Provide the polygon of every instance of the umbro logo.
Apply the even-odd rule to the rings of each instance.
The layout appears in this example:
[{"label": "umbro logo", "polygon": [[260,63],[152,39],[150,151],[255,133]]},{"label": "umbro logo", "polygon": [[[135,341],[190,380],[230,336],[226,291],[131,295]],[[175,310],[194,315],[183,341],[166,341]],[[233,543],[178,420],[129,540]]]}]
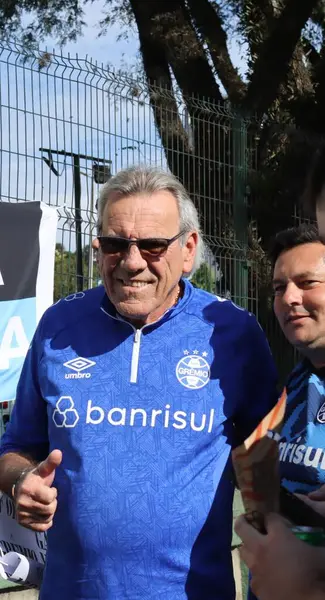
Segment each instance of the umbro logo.
[{"label": "umbro logo", "polygon": [[83,371],[92,367],[96,364],[95,361],[90,360],[82,357],[78,357],[64,363],[63,366],[74,372],[66,373],[65,375],[65,379],[82,379],[91,377],[91,373]]}]

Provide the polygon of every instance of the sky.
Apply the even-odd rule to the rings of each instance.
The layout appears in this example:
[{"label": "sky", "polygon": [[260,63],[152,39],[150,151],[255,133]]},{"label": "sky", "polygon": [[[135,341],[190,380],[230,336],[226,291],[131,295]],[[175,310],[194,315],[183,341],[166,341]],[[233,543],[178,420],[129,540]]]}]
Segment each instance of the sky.
[{"label": "sky", "polygon": [[[79,37],[77,41],[72,43],[68,43],[62,50],[63,54],[71,53],[72,54],[78,53],[79,56],[83,57],[87,55],[97,61],[106,65],[107,63],[116,69],[124,68],[125,66],[134,64],[139,47],[136,29],[132,30],[128,30],[128,40],[116,40],[121,31],[121,27],[116,24],[112,26],[108,29],[108,35],[98,38],[98,24],[103,15],[103,8],[104,2],[101,0],[96,0],[92,3],[85,6],[85,21],[87,25],[83,32],[83,36]],[[232,61],[242,74],[245,70],[245,62],[242,57],[242,51],[239,46],[237,38],[233,37],[229,42],[229,49]],[[58,46],[53,38],[48,38],[45,42],[49,49],[54,48],[58,48]]]},{"label": "sky", "polygon": [[[105,3],[100,0],[96,0],[92,3],[86,5],[84,19],[87,24],[83,31],[83,35],[78,38],[76,42],[70,42],[62,48],[62,54],[66,55],[69,53],[74,56],[77,52],[79,57],[83,57],[87,56],[105,65],[110,64],[114,69],[119,69],[124,66],[134,64],[138,48],[138,42],[135,29],[128,32],[128,40],[116,40],[121,31],[121,27],[117,24],[111,26],[108,30],[108,35],[98,38],[99,29],[98,24],[103,17],[103,4]],[[50,52],[53,49],[60,52],[60,48],[55,39],[49,37],[42,43],[42,47],[46,46]]]},{"label": "sky", "polygon": [[[50,170],[42,158],[48,154],[40,152],[40,148],[55,148],[104,158],[111,161],[111,169],[113,173],[130,164],[142,162],[166,166],[165,156],[153,120],[148,98],[130,97],[130,88],[121,85],[112,78],[106,77],[106,70],[98,79],[84,68],[79,71],[74,59],[77,53],[81,66],[85,57],[111,68],[128,72],[139,62],[137,31],[129,31],[128,39],[117,39],[122,30],[118,24],[110,27],[106,36],[98,38],[98,24],[102,16],[102,0],[97,0],[92,4],[87,4],[85,12],[86,29],[76,42],[67,44],[62,50],[63,57],[70,54],[74,68],[69,70],[53,64],[48,72],[23,66],[18,56],[2,54],[0,58],[1,120],[0,137],[0,194],[3,200],[40,200],[57,206],[60,214],[58,241],[71,248],[75,249],[74,216],[74,194],[71,159],[53,155],[53,166],[57,169],[59,177]],[[84,244],[88,244],[96,227],[92,204],[98,198],[98,187],[92,190],[92,161],[81,161],[81,177]],[[232,60],[242,73],[246,69],[237,40],[232,38],[229,47]],[[60,54],[61,50],[55,39],[48,38],[40,47]]]}]

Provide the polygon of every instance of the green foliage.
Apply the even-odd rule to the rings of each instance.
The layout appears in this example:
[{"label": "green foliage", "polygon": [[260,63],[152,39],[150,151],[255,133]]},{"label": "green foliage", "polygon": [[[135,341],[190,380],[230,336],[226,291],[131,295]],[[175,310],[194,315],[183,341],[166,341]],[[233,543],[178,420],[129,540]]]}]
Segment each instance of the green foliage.
[{"label": "green foliage", "polygon": [[203,263],[195,273],[191,279],[191,282],[197,287],[205,290],[212,293],[216,293],[216,277],[214,273],[212,268],[207,263]]},{"label": "green foliage", "polygon": [[[156,126],[161,138],[169,167],[191,192],[195,189],[197,205],[214,198],[217,189],[219,204],[210,202],[209,217],[204,219],[205,234],[223,238],[223,226],[229,217],[222,200],[230,200],[235,196],[236,176],[243,169],[248,176],[250,219],[256,226],[259,242],[263,250],[267,247],[275,229],[287,227],[303,189],[311,156],[325,132],[325,5],[323,0],[203,0],[105,0],[99,27],[99,35],[108,34],[110,25],[119,23],[121,35],[135,26],[138,32],[141,57]],[[13,36],[24,43],[24,48],[35,46],[49,35],[54,36],[60,45],[77,38],[85,26],[84,9],[91,3],[95,5],[98,0],[1,0],[0,5],[0,37]],[[243,151],[244,165],[235,153],[232,126],[238,114],[256,115],[241,130],[247,147]],[[236,36],[247,64],[246,74],[239,73],[232,61],[228,46]],[[51,54],[38,54],[40,69],[51,68]],[[203,106],[207,99],[219,104],[225,115],[232,115],[227,121],[210,105]],[[71,271],[73,257],[69,256],[63,270]],[[190,126],[184,128],[184,107]],[[194,96],[204,101],[202,105],[193,100]],[[67,287],[72,285],[66,273]],[[234,118],[233,106],[239,110]],[[165,94],[157,93],[160,85]]]},{"label": "green foliage", "polygon": [[52,35],[58,39],[62,45],[66,42],[76,40],[81,33],[85,23],[83,19],[84,13],[82,7],[86,4],[88,0],[79,1],[73,0],[1,0],[0,7],[0,35],[4,36],[11,36],[15,35],[25,46],[35,46],[48,35]]},{"label": "green foliage", "polygon": [[[54,303],[61,298],[77,291],[76,264],[76,253],[65,250],[62,244],[57,244],[55,254],[54,285]],[[88,272],[89,246],[86,246],[83,250],[83,276],[84,274],[83,289],[89,288]],[[97,285],[99,278],[98,264],[94,262],[93,269],[93,285]]]}]

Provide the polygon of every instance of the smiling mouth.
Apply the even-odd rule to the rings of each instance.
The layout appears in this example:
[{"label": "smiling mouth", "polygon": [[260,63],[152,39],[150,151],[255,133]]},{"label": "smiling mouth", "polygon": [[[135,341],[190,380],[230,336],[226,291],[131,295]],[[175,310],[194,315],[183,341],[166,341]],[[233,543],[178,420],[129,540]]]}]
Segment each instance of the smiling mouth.
[{"label": "smiling mouth", "polygon": [[148,282],[140,281],[125,281],[120,279],[119,282],[125,287],[137,288],[139,289],[144,287],[148,285]]},{"label": "smiling mouth", "polygon": [[292,316],[287,318],[286,320],[286,324],[294,323],[301,320],[309,317],[309,315],[298,315],[296,316]]}]

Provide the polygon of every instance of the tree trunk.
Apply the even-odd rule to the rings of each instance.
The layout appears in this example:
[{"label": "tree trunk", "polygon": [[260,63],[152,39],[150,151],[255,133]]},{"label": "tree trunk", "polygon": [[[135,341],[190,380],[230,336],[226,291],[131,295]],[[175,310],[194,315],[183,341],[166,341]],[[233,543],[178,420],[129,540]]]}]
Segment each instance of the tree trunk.
[{"label": "tree trunk", "polygon": [[253,111],[261,115],[265,114],[271,106],[275,100],[281,83],[285,83],[290,63],[295,49],[300,38],[301,32],[304,27],[314,8],[317,4],[318,0],[305,0],[301,3],[296,0],[288,0],[280,15],[275,19],[270,33],[260,49],[254,68],[243,105],[246,110],[251,112]]},{"label": "tree trunk", "polygon": [[[169,65],[166,55],[166,51],[159,37],[154,35],[152,18],[154,14],[152,10],[153,6],[137,0],[130,0],[138,28],[140,44],[140,49],[147,81],[150,101],[154,116],[156,126],[160,136],[170,170],[178,176],[186,185],[190,185],[189,179],[191,171],[188,165],[190,148],[188,136],[179,115],[179,108],[174,94]],[[148,16],[148,8],[151,14]]]},{"label": "tree trunk", "polygon": [[165,55],[178,83],[179,88],[185,97],[194,94],[206,99],[223,100],[219,89],[201,43],[194,29],[185,7],[183,0],[160,0],[129,0],[135,15],[137,24],[146,27],[149,35],[164,49]]},{"label": "tree trunk", "polygon": [[[183,0],[169,0],[168,5],[162,0],[130,0],[137,24],[141,43],[141,48],[147,79],[152,83],[159,75],[171,96],[170,105],[161,95],[161,90],[156,89],[159,99],[158,107],[151,89],[150,96],[158,129],[164,144],[169,165],[173,171],[184,183],[199,209],[205,233],[211,236],[220,235],[221,221],[220,200],[221,184],[227,172],[225,166],[230,160],[228,155],[220,156],[220,152],[224,151],[226,146],[225,137],[230,138],[227,128],[220,124],[221,117],[217,109],[213,110],[213,105],[204,102],[204,97],[210,96],[215,100],[222,100],[221,94],[202,46],[193,26]],[[173,72],[187,110],[177,102],[168,70],[168,64]],[[180,116],[182,111],[190,134],[192,146],[188,155],[189,142],[184,146],[184,136],[180,134],[180,129],[184,130]],[[156,65],[158,60],[163,77],[157,71]],[[194,92],[200,94],[200,101],[193,96]]]},{"label": "tree trunk", "polygon": [[227,45],[227,36],[223,28],[222,20],[218,13],[216,8],[211,4],[209,0],[188,0],[189,9],[196,26],[208,48],[214,66],[219,78],[227,93],[228,97],[231,102],[239,104],[244,95],[246,90],[246,86],[239,75],[237,70],[233,65],[229,53]]},{"label": "tree trunk", "polygon": [[318,133],[324,135],[325,133],[325,43],[322,49],[319,63],[316,70],[318,85],[316,89],[316,99],[315,97],[316,111],[315,120],[316,128],[315,128]]}]

